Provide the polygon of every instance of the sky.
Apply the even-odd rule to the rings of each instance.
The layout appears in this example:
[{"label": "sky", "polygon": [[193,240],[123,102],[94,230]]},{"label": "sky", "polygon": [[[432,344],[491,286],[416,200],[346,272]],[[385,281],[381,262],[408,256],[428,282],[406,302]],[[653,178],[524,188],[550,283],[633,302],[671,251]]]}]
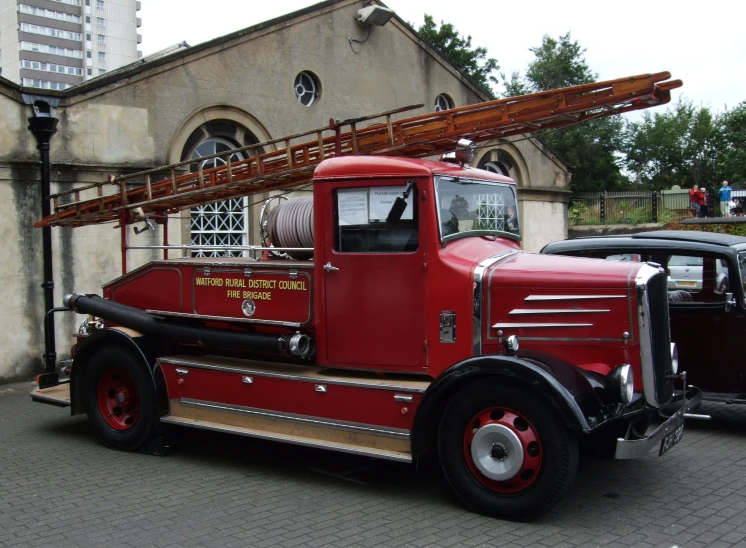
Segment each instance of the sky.
[{"label": "sky", "polygon": [[[669,71],[673,78],[684,80],[684,87],[672,92],[672,103],[682,96],[699,106],[707,106],[717,113],[746,100],[746,3],[742,0],[666,0],[618,3],[601,0],[533,0],[529,2],[513,2],[494,0],[447,1],[437,0],[384,0],[385,4],[415,27],[421,25],[425,12],[436,20],[453,24],[460,34],[472,36],[472,45],[486,47],[490,56],[496,58],[506,76],[515,71],[524,72],[533,55],[528,48],[539,46],[544,35],[557,37],[568,32],[586,49],[585,57],[590,68],[603,80],[646,73]],[[309,0],[166,0],[142,0],[141,18],[142,50],[145,55],[184,40],[191,46],[317,3]]]}]

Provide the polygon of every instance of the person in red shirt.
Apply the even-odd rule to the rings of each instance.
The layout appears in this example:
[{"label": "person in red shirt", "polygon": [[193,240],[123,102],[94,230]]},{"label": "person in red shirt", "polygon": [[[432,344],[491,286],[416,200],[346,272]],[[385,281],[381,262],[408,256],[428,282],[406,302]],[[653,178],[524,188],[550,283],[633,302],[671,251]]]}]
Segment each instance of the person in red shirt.
[{"label": "person in red shirt", "polygon": [[691,206],[695,212],[695,217],[700,217],[700,194],[698,185],[695,184],[691,190],[689,191],[690,195],[690,200]]},{"label": "person in red shirt", "polygon": [[699,202],[699,211],[701,217],[707,217],[708,211],[708,201],[709,196],[708,195],[707,190],[704,186],[700,188],[698,204]]}]

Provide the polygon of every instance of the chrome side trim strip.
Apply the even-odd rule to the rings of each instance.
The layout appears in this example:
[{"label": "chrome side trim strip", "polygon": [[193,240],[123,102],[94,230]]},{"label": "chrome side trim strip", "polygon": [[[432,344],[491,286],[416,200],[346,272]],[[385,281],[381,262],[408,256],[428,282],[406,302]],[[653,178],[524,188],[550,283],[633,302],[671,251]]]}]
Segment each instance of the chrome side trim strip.
[{"label": "chrome side trim strip", "polygon": [[561,327],[591,327],[595,324],[587,323],[497,323],[492,326],[492,328],[532,328]]},{"label": "chrome side trim strip", "polygon": [[179,402],[182,406],[205,409],[286,422],[290,422],[334,429],[408,440],[410,437],[410,433],[407,429],[389,428],[366,424],[296,414],[222,403],[217,403],[180,397]]},{"label": "chrome side trim strip", "polygon": [[528,301],[549,301],[572,300],[599,299],[626,298],[626,295],[529,295],[523,300]]},{"label": "chrome side trim strip", "polygon": [[584,313],[607,313],[611,311],[608,309],[514,309],[507,314],[512,315],[539,314],[561,314]]},{"label": "chrome side trim strip", "polygon": [[233,427],[201,423],[192,423],[177,418],[167,417],[162,417],[160,422],[208,430],[235,434],[273,441],[285,442],[303,446],[333,450],[347,453],[374,457],[401,462],[411,463],[412,459],[411,455],[398,454],[393,452],[378,451],[373,449],[358,448],[345,445],[309,440],[302,440],[274,434],[254,431],[248,432],[242,429]]},{"label": "chrome side trim strip", "polygon": [[424,393],[427,388],[418,388],[393,384],[384,384],[368,382],[361,380],[354,381],[316,376],[316,377],[264,371],[248,368],[224,366],[191,361],[167,358],[159,358],[158,362],[162,364],[191,367],[201,369],[234,373],[238,373],[255,377],[254,382],[256,383],[256,377],[278,378],[288,380],[292,380],[312,383],[316,384],[320,382],[330,385],[338,385],[403,392],[414,393]]},{"label": "chrome side trim strip", "polygon": [[576,342],[615,342],[622,343],[626,341],[622,338],[599,338],[559,337],[533,337],[521,336],[519,340],[546,341],[553,341]]},{"label": "chrome side trim strip", "polygon": [[482,335],[483,315],[482,304],[484,292],[484,274],[489,267],[502,260],[518,253],[518,251],[507,251],[495,255],[481,261],[475,268],[473,276],[474,285],[473,304],[473,355],[478,356],[482,354]]},{"label": "chrome side trim strip", "polygon": [[166,316],[216,321],[237,322],[257,324],[274,325],[299,328],[304,324],[293,322],[287,322],[271,320],[261,320],[246,318],[202,315],[198,314],[184,313],[146,309],[147,314],[159,316]]}]

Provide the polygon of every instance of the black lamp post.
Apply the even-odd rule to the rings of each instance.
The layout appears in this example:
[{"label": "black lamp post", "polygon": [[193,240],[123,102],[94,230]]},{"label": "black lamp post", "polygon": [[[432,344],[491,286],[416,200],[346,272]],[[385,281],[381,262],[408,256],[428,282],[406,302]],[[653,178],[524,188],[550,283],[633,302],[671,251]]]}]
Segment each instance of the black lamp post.
[{"label": "black lamp post", "polygon": [[[50,141],[55,132],[59,120],[51,116],[51,104],[37,99],[32,106],[33,117],[28,118],[29,124],[28,128],[36,138],[41,160],[41,209],[42,217],[47,217],[51,211],[49,197],[51,193],[50,188]],[[56,350],[53,314],[49,313],[54,307],[54,289],[52,259],[51,227],[47,226],[42,228],[44,281],[42,285],[45,297],[45,319],[44,323],[45,341],[45,347],[44,360],[46,373],[54,373],[56,369]]]}]

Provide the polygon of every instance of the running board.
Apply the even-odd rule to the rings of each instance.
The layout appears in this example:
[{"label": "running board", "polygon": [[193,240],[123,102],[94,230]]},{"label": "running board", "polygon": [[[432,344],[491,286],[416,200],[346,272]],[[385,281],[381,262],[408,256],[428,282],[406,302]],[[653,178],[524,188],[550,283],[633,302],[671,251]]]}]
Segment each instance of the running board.
[{"label": "running board", "polygon": [[402,462],[412,462],[411,448],[408,431],[320,418],[303,416],[225,404],[186,399],[171,399],[170,403],[170,415],[161,418],[161,422],[270,440]]},{"label": "running board", "polygon": [[44,403],[60,407],[70,407],[70,386],[68,382],[42,389],[35,387],[30,394],[31,399],[35,402]]}]

